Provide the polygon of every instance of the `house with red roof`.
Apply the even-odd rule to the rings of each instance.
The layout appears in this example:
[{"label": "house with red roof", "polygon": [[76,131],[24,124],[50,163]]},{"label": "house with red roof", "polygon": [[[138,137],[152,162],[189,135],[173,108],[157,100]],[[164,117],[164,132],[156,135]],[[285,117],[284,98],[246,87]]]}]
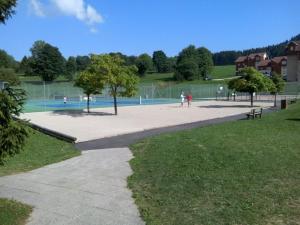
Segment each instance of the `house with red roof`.
[{"label": "house with red roof", "polygon": [[235,60],[236,69],[236,73],[238,73],[242,68],[249,67],[253,67],[257,69],[260,63],[261,62],[268,59],[268,56],[266,52],[261,52],[263,53],[253,53],[247,56],[242,56],[238,57],[236,61]]},{"label": "house with red roof", "polygon": [[300,41],[291,41],[286,48],[287,58],[287,81],[292,81],[290,82],[296,81],[300,82]]}]

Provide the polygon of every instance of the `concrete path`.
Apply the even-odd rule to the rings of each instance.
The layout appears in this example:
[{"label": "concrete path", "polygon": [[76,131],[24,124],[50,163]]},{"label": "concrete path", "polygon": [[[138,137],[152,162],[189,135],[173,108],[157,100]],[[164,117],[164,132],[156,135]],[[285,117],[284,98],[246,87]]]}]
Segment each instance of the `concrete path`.
[{"label": "concrete path", "polygon": [[131,192],[127,187],[126,179],[132,172],[128,162],[132,157],[131,151],[127,148],[120,148],[116,149],[103,149],[95,151],[89,151],[83,152],[81,156],[25,173],[4,177],[0,177],[0,197],[12,198],[35,207],[29,221],[28,225],[75,225],[79,224],[86,225],[139,225],[145,223],[139,218],[139,213],[131,196]]}]

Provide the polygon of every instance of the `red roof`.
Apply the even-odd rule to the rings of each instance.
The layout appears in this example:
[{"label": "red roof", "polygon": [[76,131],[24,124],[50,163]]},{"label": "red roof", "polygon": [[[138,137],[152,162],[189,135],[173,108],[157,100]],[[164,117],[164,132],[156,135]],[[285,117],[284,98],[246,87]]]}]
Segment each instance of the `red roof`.
[{"label": "red roof", "polygon": [[240,56],[240,58],[239,56],[235,62],[238,63],[245,62],[247,60],[247,56]]},{"label": "red roof", "polygon": [[287,60],[287,56],[278,56],[280,57],[276,57],[272,58],[272,61],[278,64],[280,64],[282,60]]},{"label": "red roof", "polygon": [[253,53],[248,56],[249,58],[253,59],[257,56],[264,57],[266,54],[266,52],[262,52],[260,53]]},{"label": "red roof", "polygon": [[271,60],[262,60],[264,61],[260,61],[258,65],[258,67],[266,67],[270,66],[271,62]]}]

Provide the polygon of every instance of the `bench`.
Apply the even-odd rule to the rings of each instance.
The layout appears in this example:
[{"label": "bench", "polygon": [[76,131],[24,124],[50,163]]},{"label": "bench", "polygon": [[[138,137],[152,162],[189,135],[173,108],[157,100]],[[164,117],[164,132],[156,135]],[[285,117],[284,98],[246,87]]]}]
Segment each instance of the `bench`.
[{"label": "bench", "polygon": [[261,119],[262,116],[263,108],[259,108],[261,109],[251,109],[250,113],[246,114],[247,115],[247,119],[251,119],[250,118],[254,119],[258,117],[258,115]]}]

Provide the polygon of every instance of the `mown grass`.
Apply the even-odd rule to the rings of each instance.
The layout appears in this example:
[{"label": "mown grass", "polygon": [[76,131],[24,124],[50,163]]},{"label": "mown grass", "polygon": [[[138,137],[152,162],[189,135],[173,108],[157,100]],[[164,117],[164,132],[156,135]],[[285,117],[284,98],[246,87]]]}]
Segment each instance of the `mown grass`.
[{"label": "mown grass", "polygon": [[13,200],[3,199],[0,198],[0,224],[3,225],[24,225],[29,216],[32,211],[32,207]]},{"label": "mown grass", "polygon": [[29,137],[26,142],[26,144],[22,152],[12,157],[6,159],[5,165],[0,165],[0,176],[9,175],[21,172],[29,171],[46,165],[62,161],[70,158],[76,156],[80,155],[80,151],[79,151],[71,144],[51,137],[36,131],[29,129],[30,133]]},{"label": "mown grass", "polygon": [[233,77],[235,76],[235,65],[228,65],[224,66],[215,66],[213,71],[212,71],[211,75],[213,79],[221,79]]},{"label": "mown grass", "polygon": [[231,122],[213,126],[157,136],[152,138],[146,139],[131,146],[135,157],[130,163],[134,173],[128,180],[129,186],[132,190],[142,216],[148,225],[164,224],[181,225],[203,224],[207,225],[244,224],[262,225],[269,224],[299,224],[300,216],[300,104],[295,104],[287,110],[265,115],[262,119]]}]

